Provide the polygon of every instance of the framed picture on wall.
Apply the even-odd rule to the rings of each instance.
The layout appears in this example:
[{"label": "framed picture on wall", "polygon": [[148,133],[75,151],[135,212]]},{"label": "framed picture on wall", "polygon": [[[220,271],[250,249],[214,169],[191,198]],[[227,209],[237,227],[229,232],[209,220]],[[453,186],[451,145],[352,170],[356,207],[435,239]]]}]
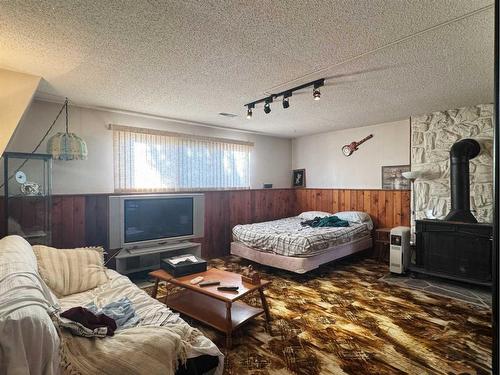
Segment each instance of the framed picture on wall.
[{"label": "framed picture on wall", "polygon": [[402,172],[410,171],[410,165],[398,165],[394,166],[381,166],[382,176],[382,189],[387,190],[410,190],[410,181],[402,176]]},{"label": "framed picture on wall", "polygon": [[305,187],[306,185],[306,180],[305,169],[295,169],[297,170],[293,170],[292,185],[294,187]]}]

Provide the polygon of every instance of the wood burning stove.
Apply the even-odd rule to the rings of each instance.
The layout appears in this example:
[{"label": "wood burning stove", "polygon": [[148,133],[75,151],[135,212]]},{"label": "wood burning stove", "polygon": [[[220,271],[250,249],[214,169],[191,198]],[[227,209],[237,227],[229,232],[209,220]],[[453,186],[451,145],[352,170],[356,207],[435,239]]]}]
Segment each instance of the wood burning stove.
[{"label": "wood burning stove", "polygon": [[492,228],[491,224],[464,223],[440,220],[416,220],[416,264],[410,268],[412,271],[476,284],[491,285],[492,276],[491,272]]},{"label": "wood burning stove", "polygon": [[470,210],[470,194],[469,161],[480,153],[480,146],[478,142],[472,139],[463,139],[454,144],[450,151],[451,210],[444,220],[435,220],[425,219],[416,221],[416,264],[410,267],[410,271],[483,285],[491,285],[492,275],[492,224],[479,224]]}]

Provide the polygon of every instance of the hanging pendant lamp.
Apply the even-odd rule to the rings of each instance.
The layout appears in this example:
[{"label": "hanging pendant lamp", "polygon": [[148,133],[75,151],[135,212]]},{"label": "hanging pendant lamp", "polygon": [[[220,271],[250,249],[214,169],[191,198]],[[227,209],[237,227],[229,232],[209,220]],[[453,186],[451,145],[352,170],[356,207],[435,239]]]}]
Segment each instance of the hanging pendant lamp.
[{"label": "hanging pendant lamp", "polygon": [[65,132],[58,132],[47,141],[47,152],[51,154],[54,160],[86,160],[88,156],[87,146],[84,140],[75,134],[69,132],[68,103],[67,97],[64,104],[66,117],[65,122]]}]

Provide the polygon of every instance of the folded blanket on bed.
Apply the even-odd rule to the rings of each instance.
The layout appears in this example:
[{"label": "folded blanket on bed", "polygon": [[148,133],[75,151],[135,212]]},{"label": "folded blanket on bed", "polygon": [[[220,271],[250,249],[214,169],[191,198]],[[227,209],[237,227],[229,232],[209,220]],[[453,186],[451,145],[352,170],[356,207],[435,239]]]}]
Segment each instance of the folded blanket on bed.
[{"label": "folded blanket on bed", "polygon": [[349,227],[349,222],[341,219],[336,216],[328,216],[326,217],[317,217],[312,220],[307,220],[301,223],[302,226],[319,227]]}]

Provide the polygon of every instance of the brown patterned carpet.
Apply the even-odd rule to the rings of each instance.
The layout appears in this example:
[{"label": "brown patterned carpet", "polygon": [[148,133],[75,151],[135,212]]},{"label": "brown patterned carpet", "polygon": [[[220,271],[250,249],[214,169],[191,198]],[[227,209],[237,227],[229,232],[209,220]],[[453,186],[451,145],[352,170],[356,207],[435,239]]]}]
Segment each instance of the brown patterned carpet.
[{"label": "brown patterned carpet", "polygon": [[[388,271],[387,266],[370,259],[352,259],[326,266],[305,275],[298,275],[258,265],[254,265],[264,278],[272,280],[272,284],[266,292],[273,319],[270,332],[266,332],[262,317],[242,327],[234,334],[233,349],[226,353],[226,373],[234,375],[289,374],[302,374],[306,375],[329,374],[491,374],[491,346],[492,342],[491,313],[489,309],[471,305],[459,301],[389,284],[379,280]],[[251,263],[233,256],[210,261],[212,267],[237,272]],[[224,336],[212,329],[187,318],[189,323],[199,328],[220,347],[224,348]],[[249,297],[246,302],[259,307],[259,298]],[[160,288],[159,299],[164,295],[164,289]]]}]

